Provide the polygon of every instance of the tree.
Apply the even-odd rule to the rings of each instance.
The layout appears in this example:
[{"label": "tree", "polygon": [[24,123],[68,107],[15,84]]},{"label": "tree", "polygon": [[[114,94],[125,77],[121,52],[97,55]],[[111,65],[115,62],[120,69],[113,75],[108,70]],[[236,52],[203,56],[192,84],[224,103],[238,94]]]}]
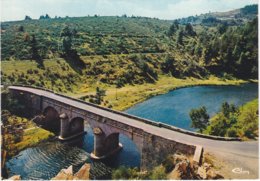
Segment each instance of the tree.
[{"label": "tree", "polygon": [[172,24],[174,24],[176,29],[179,29],[179,22],[176,20],[174,20],[174,23]]},{"label": "tree", "polygon": [[176,31],[175,23],[174,25],[173,23],[170,27],[169,31],[168,32],[168,36],[172,36]]},{"label": "tree", "polygon": [[45,16],[45,19],[51,19],[49,15],[47,13]]},{"label": "tree", "polygon": [[171,25],[169,30],[167,34],[169,35],[167,36],[172,36],[179,28],[179,26],[178,21],[175,20],[172,25]]},{"label": "tree", "polygon": [[224,116],[228,118],[229,116],[229,104],[226,102],[225,102],[222,104],[221,111],[222,112]]},{"label": "tree", "polygon": [[161,68],[163,72],[167,73],[171,72],[172,76],[173,75],[174,67],[173,62],[174,64],[174,60],[175,61],[173,57],[171,57],[168,55],[167,55],[164,62],[162,63],[162,67]]},{"label": "tree", "polygon": [[72,49],[72,39],[73,35],[71,30],[70,30],[68,26],[67,26],[62,30],[61,34],[63,45],[63,52],[68,55],[69,55]]},{"label": "tree", "polygon": [[71,66],[72,66],[75,71],[81,72],[81,70],[85,65],[84,61],[82,61],[77,51],[77,50],[72,48],[73,37],[77,34],[77,31],[74,29],[71,30],[68,26],[65,26],[62,30],[60,34],[60,36],[62,39],[63,44],[62,49],[62,54],[63,56],[67,61],[70,65]]},{"label": "tree", "polygon": [[44,15],[42,15],[38,18],[41,20],[41,19],[45,19]]},{"label": "tree", "polygon": [[101,103],[103,100],[103,98],[106,94],[106,90],[102,89],[98,87],[96,89],[96,97],[95,95],[96,99],[96,102],[95,100],[96,104],[101,104]]},{"label": "tree", "polygon": [[229,104],[226,102],[224,102],[221,107],[221,111],[226,118],[229,118],[230,117],[230,113],[234,113],[238,111],[237,107],[233,104]]},{"label": "tree", "polygon": [[33,36],[32,34],[31,47],[32,59],[35,60],[39,60],[40,58],[40,56],[38,50],[38,45],[37,41],[34,34]]},{"label": "tree", "polygon": [[220,136],[225,136],[228,128],[227,121],[228,123],[228,119],[222,114],[217,114],[217,115],[213,117],[210,121],[210,125],[207,128],[204,133],[206,132],[211,135]]},{"label": "tree", "polygon": [[222,23],[218,25],[217,28],[218,32],[221,34],[225,33],[227,30],[227,26],[228,28],[227,24],[223,23]]},{"label": "tree", "polygon": [[24,32],[24,26],[20,25],[22,26],[19,26],[18,31],[20,32]]},{"label": "tree", "polygon": [[189,23],[187,24],[186,24],[185,28],[185,32],[187,35],[194,36],[196,35],[196,33],[193,29],[192,25]]},{"label": "tree", "polygon": [[177,38],[177,44],[183,45],[183,32],[181,29],[178,33]]},{"label": "tree", "polygon": [[32,20],[32,18],[31,17],[26,15],[25,18],[25,20]]},{"label": "tree", "polygon": [[72,47],[72,41],[71,37],[66,36],[65,38],[64,36],[62,43],[63,41],[63,52],[68,55],[69,54],[70,54]]},{"label": "tree", "polygon": [[42,19],[51,19],[51,18],[47,13],[44,17],[44,15],[41,15],[39,19],[41,20]]},{"label": "tree", "polygon": [[189,114],[192,121],[191,127],[196,128],[198,128],[201,133],[208,125],[209,123],[209,116],[207,112],[206,107],[203,106],[197,109],[192,109]]}]

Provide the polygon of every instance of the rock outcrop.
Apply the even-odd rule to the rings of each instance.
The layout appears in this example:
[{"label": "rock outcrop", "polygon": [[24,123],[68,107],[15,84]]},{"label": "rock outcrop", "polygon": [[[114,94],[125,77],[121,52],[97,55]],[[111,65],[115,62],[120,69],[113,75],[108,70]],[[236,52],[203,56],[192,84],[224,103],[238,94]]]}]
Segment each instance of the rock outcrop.
[{"label": "rock outcrop", "polygon": [[212,180],[215,179],[220,179],[222,178],[223,180],[223,176],[222,176],[213,168],[211,164],[205,163],[202,166],[198,167],[198,169],[197,174],[200,179],[208,179]]},{"label": "rock outcrop", "polygon": [[13,181],[17,180],[21,180],[21,176],[19,175],[15,175],[11,177],[6,180],[15,180]]},{"label": "rock outcrop", "polygon": [[78,172],[74,175],[77,180],[89,180],[90,178],[90,173],[89,175],[90,168],[90,164],[84,164]]},{"label": "rock outcrop", "polygon": [[73,170],[72,166],[68,167],[67,169],[63,169],[53,178],[50,180],[89,180],[89,174],[90,168],[90,164],[84,164],[77,173],[73,174]]},{"label": "rock outcrop", "polygon": [[206,162],[201,165],[200,165],[196,162],[194,162],[187,157],[183,155],[181,155],[175,154],[171,156],[167,158],[167,159],[163,164],[163,165],[166,169],[168,173],[168,179],[178,180],[187,179],[191,180],[196,179],[211,179],[209,180],[215,179],[219,179],[223,178],[213,167],[211,164],[207,163]]},{"label": "rock outcrop", "polygon": [[169,173],[168,178],[171,179],[177,180],[186,179],[193,179],[193,168],[188,158],[183,155],[174,154],[171,158],[170,158],[174,167],[174,169]]}]

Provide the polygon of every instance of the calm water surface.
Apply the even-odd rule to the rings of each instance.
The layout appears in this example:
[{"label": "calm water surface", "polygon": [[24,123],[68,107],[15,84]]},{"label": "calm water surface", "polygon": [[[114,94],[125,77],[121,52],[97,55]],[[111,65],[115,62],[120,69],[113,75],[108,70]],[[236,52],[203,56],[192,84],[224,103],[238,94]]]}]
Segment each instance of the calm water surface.
[{"label": "calm water surface", "polygon": [[[131,140],[120,134],[120,141],[124,147],[119,153],[108,160],[101,162],[92,162],[89,155],[93,149],[93,134],[88,125],[85,125],[86,135],[80,139],[75,143],[61,143],[56,141],[44,143],[32,148],[29,148],[21,152],[15,157],[6,163],[10,176],[16,174],[21,175],[23,179],[49,179],[53,177],[62,169],[72,165],[74,166],[75,171],[80,168],[80,166],[87,162],[92,164],[91,174],[93,178],[97,177],[106,178],[111,172],[111,168],[115,168],[120,165],[135,166],[140,166],[140,155],[135,145]],[[219,111],[221,104],[225,101],[239,105],[258,97],[258,84],[245,84],[240,86],[200,86],[180,89],[161,95],[154,97],[127,110],[126,112],[141,117],[162,122],[182,128],[190,130],[194,130],[190,126],[189,111],[193,108],[197,108],[205,105],[210,115],[213,115]],[[106,175],[105,177],[101,176]]]},{"label": "calm water surface", "polygon": [[189,117],[189,113],[191,109],[200,107],[205,106],[208,112],[211,116],[217,113],[220,109],[222,103],[225,102],[232,103],[238,106],[243,104],[253,99],[258,97],[258,84],[244,84],[239,86],[199,86],[179,89],[168,93],[163,95],[156,96],[127,110],[126,112],[134,115],[152,120],[161,122],[172,125],[189,130],[195,130],[190,127],[191,121]]}]

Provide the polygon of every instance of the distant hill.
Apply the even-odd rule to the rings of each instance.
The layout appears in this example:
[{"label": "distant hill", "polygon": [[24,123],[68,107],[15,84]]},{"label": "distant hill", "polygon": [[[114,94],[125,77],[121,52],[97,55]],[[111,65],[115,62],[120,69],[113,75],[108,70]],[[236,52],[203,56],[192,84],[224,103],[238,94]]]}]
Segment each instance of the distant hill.
[{"label": "distant hill", "polygon": [[75,33],[73,45],[81,55],[99,55],[110,54],[133,53],[152,53],[166,51],[158,48],[162,44],[161,40],[170,27],[170,21],[159,20],[150,18],[134,17],[96,17],[86,17],[66,18],[31,20],[8,22],[1,23],[2,45],[2,59],[8,59],[12,57],[16,59],[30,59],[27,48],[29,46],[31,35],[35,35],[40,47],[42,56],[45,58],[49,58],[61,50],[61,33],[64,27],[68,26]]},{"label": "distant hill", "polygon": [[212,12],[204,14],[202,14],[198,16],[192,16],[185,18],[178,19],[178,22],[182,24],[188,24],[186,23],[196,24],[200,24],[208,26],[214,26],[219,23],[225,23],[228,25],[239,25],[247,22],[253,19],[257,16],[258,12],[258,5],[256,4],[252,5],[248,5],[243,8],[233,10],[225,12]]}]

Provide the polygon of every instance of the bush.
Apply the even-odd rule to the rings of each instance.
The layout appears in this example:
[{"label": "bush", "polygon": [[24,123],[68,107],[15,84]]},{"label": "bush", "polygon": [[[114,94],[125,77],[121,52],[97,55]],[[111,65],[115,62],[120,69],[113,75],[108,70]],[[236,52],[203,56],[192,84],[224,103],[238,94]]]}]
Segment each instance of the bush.
[{"label": "bush", "polygon": [[166,158],[166,160],[162,162],[163,167],[165,168],[165,172],[168,173],[173,170],[174,166],[174,164],[172,159],[170,156]]},{"label": "bush", "polygon": [[118,179],[122,180],[126,180],[130,178],[130,174],[128,170],[125,166],[121,166],[123,167],[119,167],[117,170],[113,171],[112,175],[112,179],[115,180],[120,180]]},{"label": "bush", "polygon": [[28,69],[30,70],[27,70],[27,74],[33,74],[33,70],[32,69]]},{"label": "bush", "polygon": [[35,84],[35,80],[34,79],[30,79],[27,81],[31,84]]},{"label": "bush", "polygon": [[251,129],[245,129],[244,132],[244,136],[246,136],[248,138],[254,138],[254,134],[253,134]]},{"label": "bush", "polygon": [[154,180],[165,180],[167,177],[165,172],[165,168],[162,166],[159,166],[155,167],[152,171],[151,176],[150,174],[149,179]]},{"label": "bush", "polygon": [[224,79],[230,80],[234,80],[235,78],[234,79],[233,75],[226,73],[223,74],[223,79],[226,80]]},{"label": "bush", "polygon": [[236,129],[232,127],[233,128],[228,129],[227,132],[227,136],[230,137],[237,137],[238,136],[237,131]]}]

